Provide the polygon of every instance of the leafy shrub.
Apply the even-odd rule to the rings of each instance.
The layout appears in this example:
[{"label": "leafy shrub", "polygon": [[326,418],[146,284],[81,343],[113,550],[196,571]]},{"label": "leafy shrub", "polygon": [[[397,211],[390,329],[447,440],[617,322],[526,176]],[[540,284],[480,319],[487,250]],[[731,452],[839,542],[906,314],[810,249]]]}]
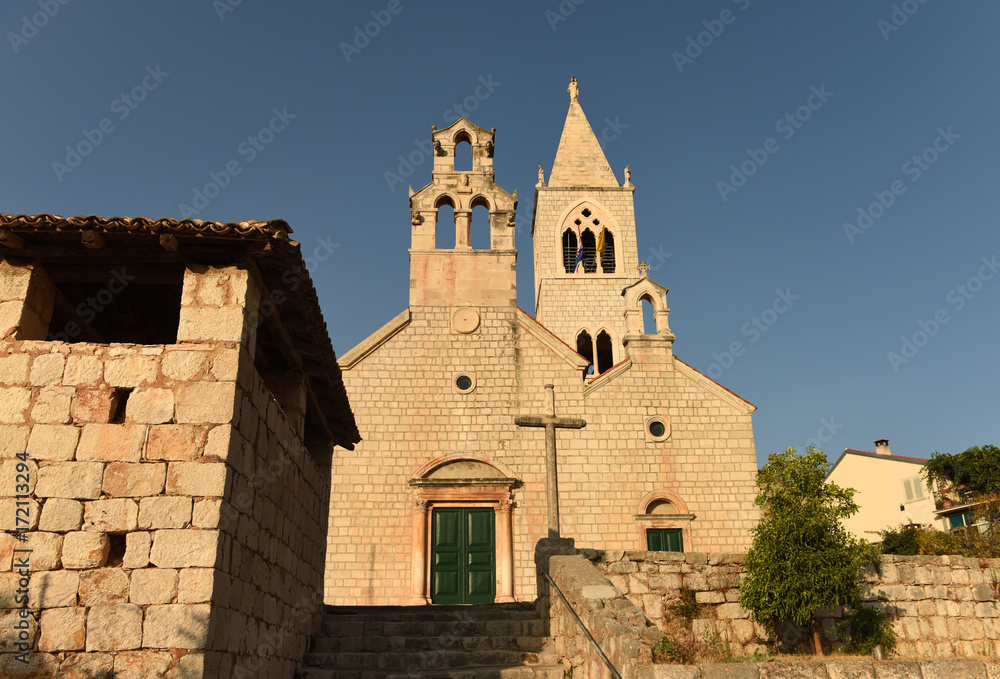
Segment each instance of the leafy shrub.
[{"label": "leafy shrub", "polygon": [[896,555],[916,555],[920,553],[921,546],[919,539],[920,529],[912,526],[901,526],[897,528],[877,531],[881,538],[882,553]]},{"label": "leafy shrub", "polygon": [[667,607],[673,615],[683,621],[686,627],[690,629],[693,621],[697,616],[702,606],[696,602],[696,594],[693,590],[682,588],[680,591],[680,599]]},{"label": "leafy shrub", "polygon": [[652,650],[654,663],[663,663],[692,664],[697,661],[697,652],[692,637],[679,639],[669,634],[665,634]]},{"label": "leafy shrub", "polygon": [[888,656],[896,647],[896,636],[893,626],[892,618],[885,610],[873,607],[859,606],[848,614],[846,618],[846,624],[848,635],[848,640],[844,648],[845,652],[863,655],[870,655],[874,646],[882,645],[885,649]]}]

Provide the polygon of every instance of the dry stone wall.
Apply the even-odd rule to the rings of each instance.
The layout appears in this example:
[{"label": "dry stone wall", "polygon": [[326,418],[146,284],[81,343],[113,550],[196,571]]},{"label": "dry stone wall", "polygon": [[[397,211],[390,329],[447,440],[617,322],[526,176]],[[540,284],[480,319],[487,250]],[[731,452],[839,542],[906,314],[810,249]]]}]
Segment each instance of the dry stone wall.
[{"label": "dry stone wall", "polygon": [[[319,614],[329,477],[310,456],[252,364],[254,329],[246,320],[258,297],[247,270],[205,268],[185,273],[178,344],[153,346],[23,341],[8,337],[0,342],[0,529],[0,677],[167,677],[172,679],[291,677]],[[12,318],[28,315],[15,309],[4,312]]]},{"label": "dry stone wall", "polygon": [[[1000,657],[1000,604],[997,591],[1000,584],[1000,560],[918,556],[910,557],[885,555],[879,567],[863,574],[864,600],[897,616],[894,623],[898,638],[897,655],[901,657]],[[741,554],[721,554],[585,550],[602,574],[642,610],[648,619],[661,626],[672,605],[680,600],[681,588],[694,591],[700,608],[693,622],[694,633],[703,638],[727,639],[735,653],[750,655],[768,635],[767,630],[750,620],[749,613],[739,605],[739,585],[743,575]],[[843,612],[835,610],[820,615],[826,640],[834,645],[838,640],[837,627]],[[804,630],[782,629],[783,639],[790,644],[805,639]]]}]

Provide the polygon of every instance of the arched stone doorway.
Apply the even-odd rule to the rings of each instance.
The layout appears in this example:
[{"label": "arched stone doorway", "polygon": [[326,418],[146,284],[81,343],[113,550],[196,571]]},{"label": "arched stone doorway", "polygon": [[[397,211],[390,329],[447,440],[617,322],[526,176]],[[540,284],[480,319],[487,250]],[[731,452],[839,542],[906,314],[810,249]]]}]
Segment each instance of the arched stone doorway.
[{"label": "arched stone doorway", "polygon": [[[455,603],[483,602],[487,598],[481,587],[465,602],[466,590],[461,591],[458,599],[434,590],[447,586],[442,584],[454,577],[462,588],[474,587],[489,577],[483,565],[487,557],[492,556],[494,601],[498,603],[513,602],[514,565],[512,512],[514,507],[513,492],[519,481],[508,469],[485,458],[465,455],[453,455],[430,462],[419,470],[408,482],[413,491],[411,560],[412,564],[411,606],[440,602]],[[445,525],[460,525],[463,521],[481,531],[492,529],[493,552],[479,539],[473,561],[480,560],[478,573],[465,573],[463,564],[456,566],[457,572],[443,572],[444,546],[438,536]],[[456,563],[469,560],[462,551],[474,548],[459,543],[453,547],[459,552]]]}]

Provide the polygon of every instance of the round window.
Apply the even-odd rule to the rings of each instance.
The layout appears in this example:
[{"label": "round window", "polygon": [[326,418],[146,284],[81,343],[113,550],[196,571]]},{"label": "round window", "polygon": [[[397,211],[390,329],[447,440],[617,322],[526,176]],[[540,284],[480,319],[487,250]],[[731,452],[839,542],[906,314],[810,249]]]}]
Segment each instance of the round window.
[{"label": "round window", "polygon": [[473,381],[471,377],[467,375],[460,375],[455,379],[455,384],[458,390],[463,392],[468,391],[473,387]]},{"label": "round window", "polygon": [[666,426],[661,420],[654,420],[648,423],[648,430],[650,435],[655,438],[660,438],[664,436],[666,432]]}]

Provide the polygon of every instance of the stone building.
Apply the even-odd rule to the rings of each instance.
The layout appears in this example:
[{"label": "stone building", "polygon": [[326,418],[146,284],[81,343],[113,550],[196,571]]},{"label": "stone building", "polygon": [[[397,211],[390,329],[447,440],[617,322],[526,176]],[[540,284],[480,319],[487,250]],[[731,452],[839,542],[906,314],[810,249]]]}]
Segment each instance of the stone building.
[{"label": "stone building", "polygon": [[285,221],[228,223],[118,218],[0,215],[0,529],[0,677],[111,677],[291,677],[320,616],[331,456],[334,446],[350,448],[360,440],[311,280]]},{"label": "stone building", "polygon": [[[532,223],[536,305],[534,318],[517,306],[515,231],[516,197],[493,182],[494,133],[463,119],[433,134],[434,160],[431,183],[410,195],[410,306],[341,358],[340,365],[363,440],[353,451],[339,451],[333,462],[325,594],[327,604],[399,604],[528,601],[537,596],[533,556],[537,540],[556,533],[599,548],[742,551],[749,546],[754,509],[756,463],[751,418],[755,407],[675,357],[665,288],[652,280],[639,261],[631,173],[619,184],[579,104],[575,79],[570,86],[571,104],[548,181],[540,167]],[[471,248],[471,213],[479,207],[489,212],[489,248]],[[437,229],[454,230],[454,248],[435,248]],[[558,475],[546,474],[546,464],[554,434]],[[456,155],[472,153],[472,171],[455,170]],[[646,308],[656,332],[645,332],[643,304]],[[557,492],[547,494],[546,483],[558,479]],[[439,216],[453,213],[454,224]]]}]

